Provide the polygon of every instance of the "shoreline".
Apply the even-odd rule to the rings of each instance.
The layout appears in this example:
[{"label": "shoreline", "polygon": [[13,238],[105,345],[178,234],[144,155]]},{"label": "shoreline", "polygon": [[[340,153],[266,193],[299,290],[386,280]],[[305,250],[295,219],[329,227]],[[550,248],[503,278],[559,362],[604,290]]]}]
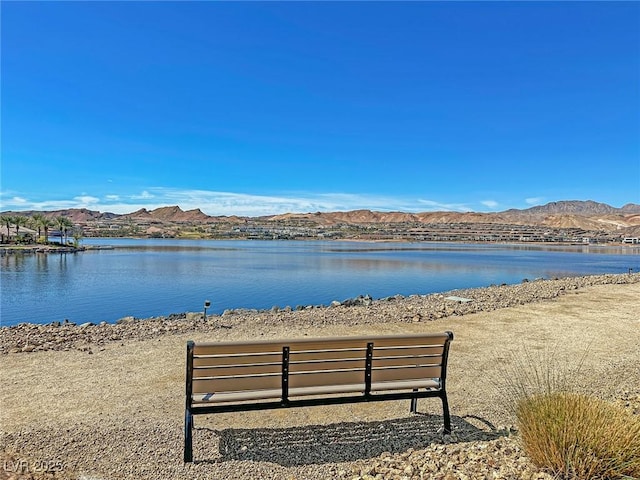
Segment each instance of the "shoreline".
[{"label": "shoreline", "polygon": [[107,245],[87,245],[81,246],[61,245],[26,245],[14,246],[0,245],[0,255],[19,254],[53,254],[76,253],[85,251],[100,250],[113,250],[115,247]]},{"label": "shoreline", "polygon": [[[147,237],[85,237],[85,239],[145,240],[164,241],[180,240],[189,242],[202,241],[220,242],[235,241],[241,242],[246,241],[269,242],[275,241],[300,242],[334,242],[363,243],[377,244],[386,243],[409,244],[409,243],[424,244],[485,245],[490,246],[535,247],[533,248],[556,247],[569,248],[573,247],[605,249],[609,248],[616,249],[636,249],[640,251],[640,244],[621,242],[596,243],[563,242],[551,241],[547,242],[533,241],[492,241],[470,240],[461,241],[451,240],[441,240],[381,239],[353,238],[344,238],[334,239],[330,238],[314,239],[305,238],[295,239],[274,239],[236,238],[232,239],[216,238],[169,237],[165,238]],[[117,249],[122,247],[111,245],[60,245],[56,243],[46,244],[25,244],[21,245],[7,244],[0,244],[0,255],[17,254],[48,253],[75,253],[84,251]]]},{"label": "shoreline", "polygon": [[188,312],[148,318],[124,317],[113,323],[101,322],[97,324],[90,321],[81,324],[58,322],[39,324],[24,322],[14,325],[0,327],[0,355],[56,350],[78,350],[92,353],[92,348],[124,340],[157,338],[169,334],[180,334],[188,332],[211,332],[238,328],[254,322],[264,326],[290,323],[299,326],[321,327],[340,324],[359,325],[391,321],[417,324],[482,312],[489,312],[509,307],[551,300],[589,286],[612,284],[631,284],[640,282],[640,272],[634,273],[608,274],[531,280],[511,285],[497,285],[468,289],[458,289],[445,292],[405,296],[399,295],[378,299],[362,296],[328,305],[262,310],[238,308],[226,310],[221,314],[208,314],[203,320],[203,312]]}]

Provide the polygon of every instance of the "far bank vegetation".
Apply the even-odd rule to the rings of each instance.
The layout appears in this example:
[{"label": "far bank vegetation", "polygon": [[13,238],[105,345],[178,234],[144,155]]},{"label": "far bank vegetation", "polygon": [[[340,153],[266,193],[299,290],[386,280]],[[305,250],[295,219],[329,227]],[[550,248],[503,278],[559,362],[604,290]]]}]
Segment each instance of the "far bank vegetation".
[{"label": "far bank vegetation", "polygon": [[[4,215],[0,216],[0,221],[2,228],[0,235],[0,243],[4,245],[32,245],[69,246],[78,247],[83,237],[83,229],[75,224],[66,216],[48,217],[40,213],[36,213],[30,216],[20,215]],[[52,237],[54,238],[59,237],[58,241],[51,241]]]}]

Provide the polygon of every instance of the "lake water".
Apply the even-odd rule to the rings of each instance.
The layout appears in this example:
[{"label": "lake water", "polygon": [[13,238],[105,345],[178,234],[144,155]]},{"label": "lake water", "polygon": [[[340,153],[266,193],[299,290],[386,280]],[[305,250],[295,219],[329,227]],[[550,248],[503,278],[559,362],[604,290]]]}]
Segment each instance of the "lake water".
[{"label": "lake water", "polygon": [[273,306],[323,305],[366,294],[379,298],[395,295],[423,294],[506,283],[515,284],[527,279],[624,272],[640,270],[640,247],[555,246],[431,243],[387,243],[312,241],[249,241],[113,239],[84,239],[84,245],[113,245],[115,249],[89,251],[73,254],[52,254],[6,255],[1,257],[1,322],[3,326],[24,322],[45,323],[67,319],[75,323],[113,321],[126,316],[145,318],[189,311],[202,311],[204,300],[211,300],[210,314],[233,308],[269,309]]}]

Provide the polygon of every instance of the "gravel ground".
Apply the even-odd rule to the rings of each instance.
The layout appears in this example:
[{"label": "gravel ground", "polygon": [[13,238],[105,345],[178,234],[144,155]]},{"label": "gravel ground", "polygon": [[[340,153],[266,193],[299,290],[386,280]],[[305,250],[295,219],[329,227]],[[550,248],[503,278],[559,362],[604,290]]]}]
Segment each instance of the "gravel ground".
[{"label": "gravel ground", "polygon": [[[221,479],[552,479],[532,464],[523,453],[500,379],[524,349],[569,369],[583,361],[583,373],[576,376],[576,386],[640,413],[640,273],[545,280],[428,295],[372,300],[364,296],[327,307],[309,307],[258,312],[239,310],[202,320],[200,313],[142,320],[125,319],[118,324],[41,326],[29,324],[0,328],[0,453],[0,479]],[[208,340],[431,332],[453,330],[456,336],[451,349],[448,386],[454,434],[444,436],[437,431],[443,424],[438,400],[421,399],[417,416],[408,414],[408,402],[389,402],[196,417],[193,464],[182,464],[184,396],[184,348],[187,339]],[[471,301],[446,299],[457,296]]]}]

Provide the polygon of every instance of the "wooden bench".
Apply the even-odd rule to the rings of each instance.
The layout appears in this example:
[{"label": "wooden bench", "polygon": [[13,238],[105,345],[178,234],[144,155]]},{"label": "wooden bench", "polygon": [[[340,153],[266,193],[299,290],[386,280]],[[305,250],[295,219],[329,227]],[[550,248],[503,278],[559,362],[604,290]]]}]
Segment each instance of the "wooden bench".
[{"label": "wooden bench", "polygon": [[424,334],[360,337],[317,338],[244,342],[197,343],[192,341],[187,342],[184,462],[192,462],[192,443],[193,415],[309,406],[406,399],[411,399],[410,412],[416,413],[418,398],[437,397],[442,401],[445,434],[451,432],[451,424],[446,391],[446,370],[449,345],[453,337],[452,331],[435,334]]}]

